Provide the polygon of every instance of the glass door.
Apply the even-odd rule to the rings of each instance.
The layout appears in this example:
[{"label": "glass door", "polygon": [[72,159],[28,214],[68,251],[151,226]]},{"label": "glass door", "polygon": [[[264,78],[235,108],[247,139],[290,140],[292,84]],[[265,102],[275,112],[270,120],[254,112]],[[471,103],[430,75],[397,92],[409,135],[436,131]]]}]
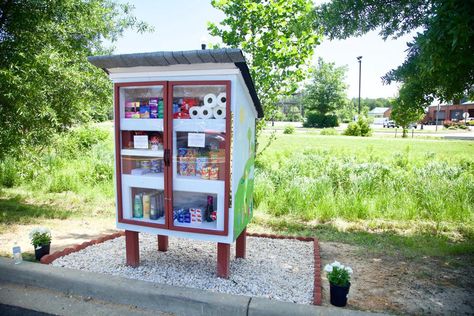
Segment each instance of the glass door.
[{"label": "glass door", "polygon": [[171,175],[172,179],[170,224],[170,228],[178,230],[216,234],[224,234],[226,230],[228,213],[228,204],[225,198],[228,194],[226,177],[229,168],[228,151],[230,140],[227,129],[228,97],[230,90],[230,83],[225,82],[217,83],[170,83],[172,114],[171,122],[172,130],[169,140],[172,146]]},{"label": "glass door", "polygon": [[119,195],[119,221],[138,225],[160,227],[166,227],[165,182],[165,163],[164,156],[166,145],[166,140],[165,83],[150,83],[142,84],[136,83],[130,84],[116,84],[116,121],[117,156],[117,170],[121,171],[117,175],[117,183],[121,191],[121,198]]}]

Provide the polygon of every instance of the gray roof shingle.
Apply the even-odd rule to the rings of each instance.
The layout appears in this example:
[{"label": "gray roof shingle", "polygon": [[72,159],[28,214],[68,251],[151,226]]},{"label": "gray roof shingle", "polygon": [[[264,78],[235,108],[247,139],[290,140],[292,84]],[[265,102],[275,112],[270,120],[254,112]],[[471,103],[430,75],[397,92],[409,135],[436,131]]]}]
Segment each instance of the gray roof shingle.
[{"label": "gray roof shingle", "polygon": [[168,66],[180,64],[220,63],[233,63],[239,68],[251,96],[259,118],[264,117],[263,108],[257,95],[256,90],[243,54],[240,49],[226,48],[224,49],[213,49],[185,51],[157,52],[129,54],[98,56],[91,56],[87,58],[89,62],[94,65],[105,70],[115,68],[122,68],[146,66]]}]

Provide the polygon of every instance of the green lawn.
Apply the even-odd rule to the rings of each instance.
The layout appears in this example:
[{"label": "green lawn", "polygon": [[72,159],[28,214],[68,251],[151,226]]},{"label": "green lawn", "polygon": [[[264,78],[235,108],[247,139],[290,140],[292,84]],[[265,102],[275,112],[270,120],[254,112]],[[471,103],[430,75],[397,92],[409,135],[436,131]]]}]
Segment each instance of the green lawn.
[{"label": "green lawn", "polygon": [[[299,133],[291,135],[279,134],[277,139],[258,156],[256,172],[255,204],[256,208],[253,228],[257,230],[270,230],[281,233],[318,236],[321,240],[341,241],[363,245],[373,251],[398,250],[407,255],[456,255],[464,253],[474,254],[474,142],[467,141],[367,138],[340,136],[323,136]],[[259,147],[264,148],[269,135],[264,133]]]}]

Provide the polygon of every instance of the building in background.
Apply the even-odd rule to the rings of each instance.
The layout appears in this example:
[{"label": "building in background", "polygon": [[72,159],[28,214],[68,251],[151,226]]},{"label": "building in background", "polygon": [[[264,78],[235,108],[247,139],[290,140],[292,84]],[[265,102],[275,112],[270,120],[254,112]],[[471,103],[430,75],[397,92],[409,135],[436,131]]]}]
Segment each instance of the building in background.
[{"label": "building in background", "polygon": [[455,104],[439,105],[439,113],[437,117],[438,105],[432,105],[428,107],[427,112],[424,119],[423,118],[423,123],[428,124],[436,124],[436,120],[438,120],[438,124],[441,124],[445,121],[451,121],[455,122],[464,120],[463,113],[465,112],[469,113],[469,117],[474,118],[474,101],[467,101],[460,104]]},{"label": "building in background", "polygon": [[384,123],[385,122],[389,120],[391,113],[391,108],[387,107],[376,107],[374,108],[368,112],[368,115],[369,119],[373,120],[373,124],[378,124],[383,125]]}]

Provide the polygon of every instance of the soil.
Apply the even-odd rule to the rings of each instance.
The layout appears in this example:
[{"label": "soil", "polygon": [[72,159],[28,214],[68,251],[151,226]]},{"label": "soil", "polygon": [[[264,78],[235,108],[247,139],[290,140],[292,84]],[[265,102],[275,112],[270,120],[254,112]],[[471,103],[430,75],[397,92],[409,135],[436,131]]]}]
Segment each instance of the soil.
[{"label": "soil", "polygon": [[85,218],[79,219],[58,220],[60,219],[50,220],[43,220],[41,224],[23,225],[13,225],[8,227],[8,231],[0,235],[0,255],[5,256],[11,256],[12,247],[16,241],[21,248],[23,254],[34,254],[34,249],[29,240],[29,233],[32,228],[40,226],[49,228],[52,234],[51,253],[55,251],[62,250],[67,247],[97,238],[102,235],[110,234],[116,232],[115,227],[115,220],[110,218]]},{"label": "soil", "polygon": [[[474,315],[474,266],[472,257],[459,257],[447,262],[440,259],[429,257],[416,258],[409,261],[395,256],[381,255],[372,255],[360,247],[334,242],[320,242],[322,266],[336,260],[351,267],[354,272],[351,282],[347,308],[351,309],[366,310],[399,314]],[[329,297],[329,284],[323,271],[322,279],[323,293],[323,305],[330,306]]]}]

